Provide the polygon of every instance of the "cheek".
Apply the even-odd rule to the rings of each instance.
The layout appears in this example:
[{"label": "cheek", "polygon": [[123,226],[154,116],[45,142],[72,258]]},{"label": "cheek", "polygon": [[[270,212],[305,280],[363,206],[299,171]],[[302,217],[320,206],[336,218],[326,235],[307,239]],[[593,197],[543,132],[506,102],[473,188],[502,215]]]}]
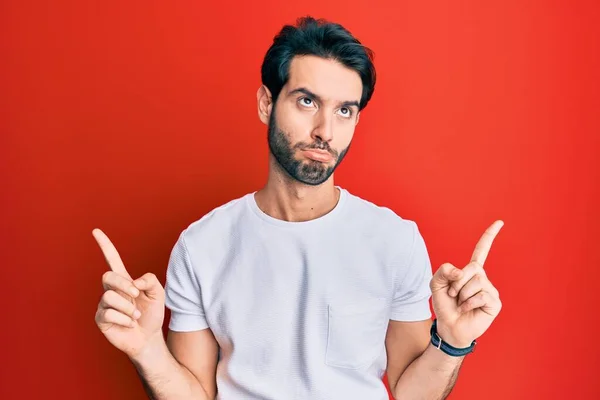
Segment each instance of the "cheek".
[{"label": "cheek", "polygon": [[355,125],[353,121],[340,121],[336,127],[335,131],[332,145],[339,151],[345,149],[350,143],[353,137],[355,129]]},{"label": "cheek", "polygon": [[310,136],[312,128],[312,117],[307,113],[303,113],[288,107],[282,107],[276,114],[278,126],[288,137],[294,145],[296,142],[305,142],[310,141]]}]

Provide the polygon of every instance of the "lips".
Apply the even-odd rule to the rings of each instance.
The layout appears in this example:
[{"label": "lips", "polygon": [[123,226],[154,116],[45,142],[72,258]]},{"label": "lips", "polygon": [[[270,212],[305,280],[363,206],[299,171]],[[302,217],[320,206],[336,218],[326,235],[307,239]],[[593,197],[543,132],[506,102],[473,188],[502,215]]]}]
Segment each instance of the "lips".
[{"label": "lips", "polygon": [[307,149],[302,151],[303,155],[308,158],[315,161],[324,162],[330,162],[333,158],[331,154],[328,151],[315,149]]}]

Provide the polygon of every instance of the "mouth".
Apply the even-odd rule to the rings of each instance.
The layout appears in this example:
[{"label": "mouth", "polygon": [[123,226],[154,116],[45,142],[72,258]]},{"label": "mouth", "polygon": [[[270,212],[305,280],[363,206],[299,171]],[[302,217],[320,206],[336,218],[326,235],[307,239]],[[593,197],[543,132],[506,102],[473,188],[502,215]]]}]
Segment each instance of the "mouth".
[{"label": "mouth", "polygon": [[315,161],[326,163],[332,161],[333,159],[332,154],[325,150],[315,149],[306,149],[302,151],[302,153],[305,157]]}]

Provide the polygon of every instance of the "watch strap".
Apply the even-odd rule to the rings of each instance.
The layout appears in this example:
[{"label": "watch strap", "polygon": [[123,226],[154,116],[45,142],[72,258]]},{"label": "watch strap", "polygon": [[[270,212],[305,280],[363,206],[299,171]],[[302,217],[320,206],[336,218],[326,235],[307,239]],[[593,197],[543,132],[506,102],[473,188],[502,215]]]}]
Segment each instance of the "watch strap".
[{"label": "watch strap", "polygon": [[434,319],[430,332],[431,334],[431,341],[432,345],[447,354],[451,356],[458,357],[464,356],[474,351],[476,340],[474,340],[470,346],[465,348],[458,348],[454,347],[443,341],[437,332],[437,319]]}]

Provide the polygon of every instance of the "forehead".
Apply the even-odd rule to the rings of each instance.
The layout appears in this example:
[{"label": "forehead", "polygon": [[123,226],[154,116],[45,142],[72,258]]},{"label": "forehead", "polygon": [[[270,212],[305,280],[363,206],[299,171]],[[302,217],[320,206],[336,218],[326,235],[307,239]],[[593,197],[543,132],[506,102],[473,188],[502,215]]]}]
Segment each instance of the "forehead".
[{"label": "forehead", "polygon": [[315,56],[310,55],[308,56],[295,56],[290,64],[288,83],[286,85],[287,89],[292,90],[302,87],[311,91],[327,101],[343,102],[344,101],[360,101],[362,93],[362,82],[358,73],[336,61]]}]

